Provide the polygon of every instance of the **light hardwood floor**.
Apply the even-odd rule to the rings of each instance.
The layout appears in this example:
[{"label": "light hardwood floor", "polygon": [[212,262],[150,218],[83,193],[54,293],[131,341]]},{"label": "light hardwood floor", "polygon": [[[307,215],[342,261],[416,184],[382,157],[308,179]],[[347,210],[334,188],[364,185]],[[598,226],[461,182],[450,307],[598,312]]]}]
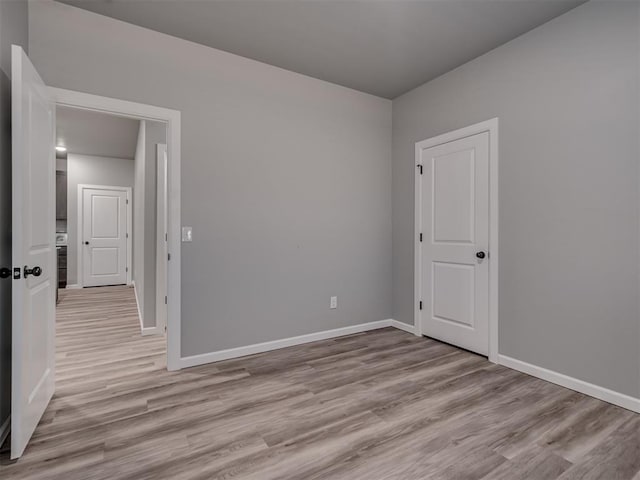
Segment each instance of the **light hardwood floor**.
[{"label": "light hardwood floor", "polygon": [[640,415],[486,361],[483,357],[394,329],[384,329],[169,373],[165,369],[163,337],[141,337],[132,288],[111,287],[64,292],[58,311],[57,392],[22,459],[12,464],[5,453],[0,461],[0,479],[62,479],[66,480],[225,479],[277,480],[567,479],[640,480]]}]

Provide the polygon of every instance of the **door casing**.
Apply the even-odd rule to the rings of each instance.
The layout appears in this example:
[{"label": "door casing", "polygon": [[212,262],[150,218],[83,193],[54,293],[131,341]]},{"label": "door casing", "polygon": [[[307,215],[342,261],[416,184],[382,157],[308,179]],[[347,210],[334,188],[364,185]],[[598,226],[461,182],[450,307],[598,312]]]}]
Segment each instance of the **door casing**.
[{"label": "door casing", "polygon": [[181,111],[161,107],[53,87],[48,87],[51,96],[57,105],[119,115],[137,119],[164,122],[167,126],[167,186],[168,250],[171,256],[168,262],[167,283],[167,369],[171,371],[181,369],[181,202]]},{"label": "door casing", "polygon": [[422,287],[422,248],[424,244],[420,242],[420,234],[422,230],[422,212],[423,204],[422,200],[424,194],[421,179],[421,163],[420,152],[424,149],[433,147],[485,132],[489,132],[489,253],[490,257],[489,268],[489,361],[498,363],[499,344],[498,293],[498,270],[499,260],[498,237],[499,206],[498,201],[498,128],[499,124],[498,117],[415,143],[415,169],[414,268],[414,324],[416,336],[422,336],[422,311],[420,307]]},{"label": "door casing", "polygon": [[127,204],[127,241],[126,243],[127,253],[126,265],[127,269],[126,284],[131,286],[132,282],[132,239],[133,235],[132,230],[132,190],[130,187],[112,186],[83,184],[79,184],[77,193],[78,205],[77,211],[78,215],[77,224],[77,276],[79,288],[83,288],[85,283],[84,274],[84,253],[82,232],[84,232],[84,197],[83,193],[85,189],[117,191],[122,191],[126,192]]}]

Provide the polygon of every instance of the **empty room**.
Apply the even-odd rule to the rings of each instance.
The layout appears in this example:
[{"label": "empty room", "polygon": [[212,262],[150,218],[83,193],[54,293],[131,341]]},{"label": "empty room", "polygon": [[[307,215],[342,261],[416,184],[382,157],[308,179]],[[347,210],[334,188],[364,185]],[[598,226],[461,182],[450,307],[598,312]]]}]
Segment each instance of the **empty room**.
[{"label": "empty room", "polygon": [[558,479],[640,480],[640,2],[635,0],[0,0],[0,479],[124,480],[185,479],[301,480]]}]

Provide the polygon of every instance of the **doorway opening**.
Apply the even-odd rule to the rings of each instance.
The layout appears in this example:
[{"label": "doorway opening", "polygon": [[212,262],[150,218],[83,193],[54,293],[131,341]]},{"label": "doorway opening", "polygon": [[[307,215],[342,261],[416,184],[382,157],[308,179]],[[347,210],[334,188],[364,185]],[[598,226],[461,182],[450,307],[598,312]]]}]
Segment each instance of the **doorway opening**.
[{"label": "doorway opening", "polygon": [[[56,105],[56,110],[69,109],[95,115],[109,115],[137,123],[135,158],[133,162],[134,178],[129,204],[131,212],[129,218],[130,266],[126,284],[134,288],[141,335],[165,335],[167,370],[178,370],[180,366],[180,303],[181,299],[180,280],[180,111],[49,87],[49,91]],[[84,288],[84,283],[70,283],[64,291]],[[76,266],[79,278],[89,270],[83,265],[82,270]],[[90,191],[95,182],[87,181],[85,191]],[[119,187],[113,183],[105,181],[103,187]],[[91,221],[89,213],[85,213],[82,220]],[[92,242],[90,238],[76,240]],[[116,201],[104,202],[114,206]],[[117,256],[112,253],[111,260]]]},{"label": "doorway opening", "polygon": [[[63,106],[56,106],[56,232],[58,260],[58,307],[66,313],[60,317],[78,320],[64,303],[71,298],[83,305],[82,298],[99,298],[102,311],[91,308],[91,314],[82,306],[77,313],[95,317],[108,316],[114,306],[130,298],[135,300],[141,335],[165,335],[167,294],[166,269],[168,258],[166,251],[167,226],[166,221],[166,151],[167,135],[165,122],[158,122]],[[85,346],[93,338],[88,334],[101,331],[102,325],[95,321],[87,323],[92,332],[70,332],[83,338]],[[120,318],[110,318],[109,325],[124,332],[130,326]],[[103,346],[109,335],[103,335],[93,339]],[[87,290],[113,287],[100,292]],[[158,191],[158,179],[164,179]]]}]

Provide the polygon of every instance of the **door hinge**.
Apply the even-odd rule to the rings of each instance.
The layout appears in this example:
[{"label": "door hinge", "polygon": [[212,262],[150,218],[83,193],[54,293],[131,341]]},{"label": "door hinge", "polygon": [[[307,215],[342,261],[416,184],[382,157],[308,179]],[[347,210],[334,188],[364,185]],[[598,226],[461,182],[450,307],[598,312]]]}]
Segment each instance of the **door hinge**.
[{"label": "door hinge", "polygon": [[171,259],[171,256],[169,252],[167,256],[168,256],[168,261],[172,260]]},{"label": "door hinge", "polygon": [[164,300],[165,306],[168,302],[167,295],[166,297],[165,295]]},{"label": "door hinge", "polygon": [[419,310],[422,310],[423,308],[423,303],[421,300],[419,303]]},{"label": "door hinge", "polygon": [[422,242],[423,240],[423,235],[421,232],[419,235],[419,241]]},{"label": "door hinge", "polygon": [[128,267],[125,267],[125,271],[128,272],[129,268],[128,270]]},{"label": "door hinge", "polygon": [[419,170],[420,175],[424,174],[423,173],[423,165],[419,164],[418,166],[417,164],[417,167]]},{"label": "door hinge", "polygon": [[165,241],[168,241],[168,233],[165,233]]},{"label": "door hinge", "polygon": [[129,234],[127,232],[126,234],[126,238],[128,239],[129,238]]},{"label": "door hinge", "polygon": [[126,199],[126,204],[129,204],[129,199]]}]

